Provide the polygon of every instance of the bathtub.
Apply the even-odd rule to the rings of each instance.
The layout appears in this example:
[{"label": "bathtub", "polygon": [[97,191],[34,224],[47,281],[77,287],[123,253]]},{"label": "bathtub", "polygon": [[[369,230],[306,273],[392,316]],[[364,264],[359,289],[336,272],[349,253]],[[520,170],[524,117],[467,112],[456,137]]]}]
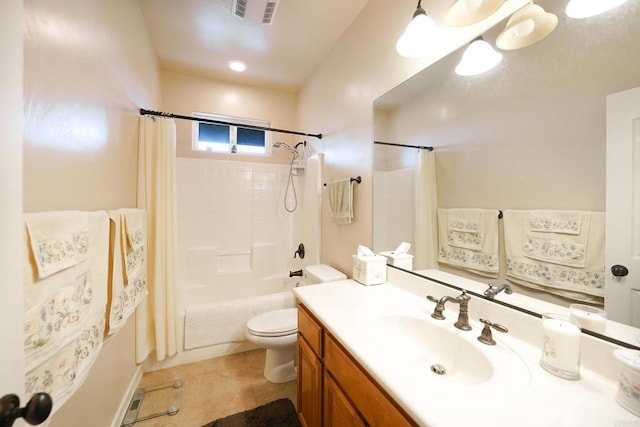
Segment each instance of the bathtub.
[{"label": "bathtub", "polygon": [[[251,350],[259,347],[245,340],[229,342],[203,347],[184,349],[186,332],[185,328],[187,311],[211,304],[225,303],[229,304],[237,302],[241,305],[253,304],[252,301],[262,298],[269,299],[278,294],[289,294],[293,297],[292,289],[296,286],[304,283],[303,278],[299,277],[288,278],[288,274],[281,274],[250,282],[245,286],[234,285],[222,288],[209,285],[184,285],[180,287],[177,326],[178,341],[180,350],[177,355],[160,362],[153,360],[146,361],[144,367],[145,372],[168,368],[212,358]],[[247,321],[239,323],[236,327],[244,327]],[[265,305],[263,311],[268,311],[269,307]],[[292,297],[290,307],[294,306]]]}]

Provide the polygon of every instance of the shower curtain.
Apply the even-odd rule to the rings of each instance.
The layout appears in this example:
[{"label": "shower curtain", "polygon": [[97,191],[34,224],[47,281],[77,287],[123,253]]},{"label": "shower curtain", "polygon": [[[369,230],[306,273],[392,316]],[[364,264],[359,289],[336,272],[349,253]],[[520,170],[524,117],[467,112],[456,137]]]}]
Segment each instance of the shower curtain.
[{"label": "shower curtain", "polygon": [[176,196],[176,131],[174,119],[140,116],[139,123],[138,180],[137,207],[146,210],[148,226],[148,248],[147,255],[149,295],[136,311],[136,362],[141,364],[155,348],[155,358],[160,361],[177,353],[177,306],[176,253],[177,249]]},{"label": "shower curtain", "polygon": [[437,194],[435,160],[435,155],[434,151],[419,150],[416,155],[415,170],[415,227],[414,270],[437,268],[438,243],[437,238]]}]

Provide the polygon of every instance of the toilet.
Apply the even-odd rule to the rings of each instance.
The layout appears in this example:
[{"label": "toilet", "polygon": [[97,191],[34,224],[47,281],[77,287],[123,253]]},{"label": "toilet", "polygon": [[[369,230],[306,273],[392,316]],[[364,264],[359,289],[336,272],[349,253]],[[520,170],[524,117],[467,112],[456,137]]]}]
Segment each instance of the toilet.
[{"label": "toilet", "polygon": [[[255,316],[248,320],[246,330],[246,336],[247,340],[261,347],[266,349],[264,376],[271,383],[282,383],[295,380],[297,375],[295,366],[297,334],[297,308],[288,308],[269,311]],[[327,265],[319,264],[303,268],[303,279],[298,286],[323,283],[347,279],[346,275]]]}]

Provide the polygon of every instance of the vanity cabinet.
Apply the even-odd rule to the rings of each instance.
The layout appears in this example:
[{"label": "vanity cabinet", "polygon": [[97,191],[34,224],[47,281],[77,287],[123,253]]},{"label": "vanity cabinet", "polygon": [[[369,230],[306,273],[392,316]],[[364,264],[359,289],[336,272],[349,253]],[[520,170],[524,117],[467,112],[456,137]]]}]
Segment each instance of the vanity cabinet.
[{"label": "vanity cabinet", "polygon": [[305,427],[319,427],[392,426],[397,427],[417,425],[366,372],[357,362],[307,309],[301,302],[298,307],[298,413],[301,424]]}]

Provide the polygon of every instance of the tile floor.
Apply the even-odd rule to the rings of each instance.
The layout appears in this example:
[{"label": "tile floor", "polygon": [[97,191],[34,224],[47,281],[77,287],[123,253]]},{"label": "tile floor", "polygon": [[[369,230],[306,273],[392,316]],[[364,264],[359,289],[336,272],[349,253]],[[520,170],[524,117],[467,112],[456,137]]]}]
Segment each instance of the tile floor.
[{"label": "tile floor", "polygon": [[[135,423],[132,427],[200,427],[219,418],[259,406],[274,400],[285,397],[290,399],[296,405],[297,386],[295,381],[283,384],[272,384],[264,378],[262,372],[264,365],[265,349],[257,349],[252,351],[225,356],[144,374],[139,387],[153,387],[159,385],[172,385],[176,379],[182,379],[180,411],[174,416],[164,416]],[[172,394],[174,389],[170,388],[165,391],[150,392],[145,397],[141,406],[139,416],[155,412],[155,400],[163,400],[161,406],[166,410],[167,393]]]}]

